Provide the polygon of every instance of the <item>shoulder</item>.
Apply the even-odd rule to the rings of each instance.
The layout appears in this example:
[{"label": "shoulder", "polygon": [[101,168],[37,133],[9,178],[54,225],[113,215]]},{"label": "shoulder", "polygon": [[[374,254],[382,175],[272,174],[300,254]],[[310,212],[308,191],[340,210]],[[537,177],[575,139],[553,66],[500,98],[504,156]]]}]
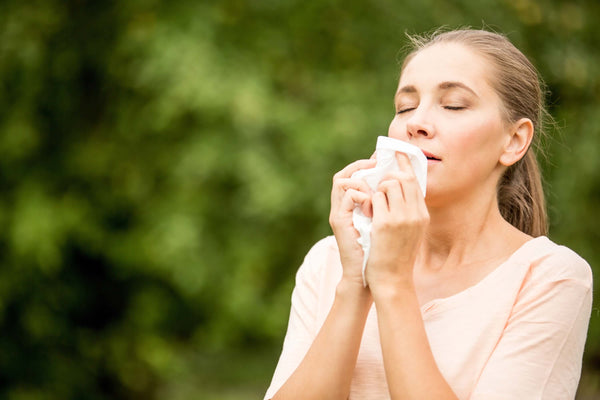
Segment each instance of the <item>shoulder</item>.
[{"label": "shoulder", "polygon": [[328,236],[323,238],[318,241],[312,246],[308,252],[305,257],[304,261],[305,265],[307,262],[312,264],[322,262],[324,262],[333,255],[339,254],[337,243],[334,236]]},{"label": "shoulder", "polygon": [[303,262],[296,274],[294,291],[292,297],[292,303],[296,308],[301,307],[311,309],[316,319],[322,323],[332,305],[335,294],[335,289],[342,276],[342,269],[336,240],[333,236],[329,236],[316,242],[307,253]]},{"label": "shoulder", "polygon": [[590,265],[577,253],[566,246],[557,244],[545,236],[541,236],[533,239],[525,244],[519,251],[519,259],[526,261],[529,265],[532,278],[543,281],[554,281],[567,280],[576,281],[586,286],[591,287],[592,283],[592,271]]},{"label": "shoulder", "polygon": [[314,244],[308,252],[307,256],[317,254],[324,255],[322,254],[327,254],[333,251],[334,252],[338,251],[337,243],[334,236],[330,235],[321,239]]},{"label": "shoulder", "polygon": [[314,244],[307,253],[301,266],[297,274],[306,274],[314,276],[329,272],[335,272],[335,265],[339,264],[339,250],[334,236],[327,236]]}]

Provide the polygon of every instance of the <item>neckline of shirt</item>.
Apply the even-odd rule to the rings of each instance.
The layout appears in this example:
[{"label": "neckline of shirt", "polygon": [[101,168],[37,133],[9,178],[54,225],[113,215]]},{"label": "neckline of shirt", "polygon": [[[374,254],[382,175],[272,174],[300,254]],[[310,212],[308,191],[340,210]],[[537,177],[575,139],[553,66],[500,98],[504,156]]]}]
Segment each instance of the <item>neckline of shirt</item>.
[{"label": "neckline of shirt", "polygon": [[467,296],[472,292],[488,285],[488,282],[493,282],[496,275],[498,275],[506,269],[508,265],[517,265],[521,263],[520,257],[532,244],[540,242],[549,242],[550,240],[545,236],[540,236],[531,239],[525,242],[506,259],[479,281],[463,290],[449,296],[440,298],[433,299],[420,306],[422,314],[427,314],[435,310],[445,309],[455,303],[460,301],[463,297]]}]

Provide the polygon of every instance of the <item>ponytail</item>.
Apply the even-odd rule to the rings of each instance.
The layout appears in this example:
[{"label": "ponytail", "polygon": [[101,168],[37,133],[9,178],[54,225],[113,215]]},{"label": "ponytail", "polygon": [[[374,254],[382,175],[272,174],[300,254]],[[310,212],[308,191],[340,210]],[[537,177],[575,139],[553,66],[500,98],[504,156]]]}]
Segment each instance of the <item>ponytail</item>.
[{"label": "ponytail", "polygon": [[547,224],[547,217],[541,175],[534,152],[530,149],[522,159],[507,169],[499,182],[497,190],[498,204],[500,212],[504,219],[523,232],[535,237],[546,235],[548,231]]}]

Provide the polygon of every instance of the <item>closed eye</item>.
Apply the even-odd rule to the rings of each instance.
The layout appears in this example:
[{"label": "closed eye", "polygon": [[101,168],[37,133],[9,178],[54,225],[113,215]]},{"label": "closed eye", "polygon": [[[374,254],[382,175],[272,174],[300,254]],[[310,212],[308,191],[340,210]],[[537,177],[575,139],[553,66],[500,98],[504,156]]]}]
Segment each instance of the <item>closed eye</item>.
[{"label": "closed eye", "polygon": [[466,108],[467,107],[461,106],[444,106],[445,109],[450,110],[462,110]]},{"label": "closed eye", "polygon": [[397,114],[400,114],[405,113],[409,111],[414,110],[414,106],[413,108],[408,108],[402,109],[398,111],[397,110]]}]

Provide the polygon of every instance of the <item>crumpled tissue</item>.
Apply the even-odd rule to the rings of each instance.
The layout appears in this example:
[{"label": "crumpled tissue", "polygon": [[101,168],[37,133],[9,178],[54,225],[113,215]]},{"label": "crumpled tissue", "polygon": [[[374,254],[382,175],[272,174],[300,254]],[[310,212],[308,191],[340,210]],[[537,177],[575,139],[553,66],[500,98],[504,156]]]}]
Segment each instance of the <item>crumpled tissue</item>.
[{"label": "crumpled tissue", "polygon": [[[422,192],[424,196],[426,192],[427,166],[427,158],[419,148],[404,141],[384,136],[379,136],[377,140],[376,149],[376,158],[377,162],[375,168],[360,170],[353,173],[352,178],[364,179],[373,191],[376,190],[382,178],[386,175],[391,172],[400,170],[395,156],[395,152],[401,152],[407,154]],[[353,212],[353,225],[360,235],[358,242],[363,249],[364,255],[362,270],[363,281],[365,288],[367,285],[365,274],[367,261],[369,256],[371,244],[370,234],[372,226],[372,218],[365,216],[358,205]]]}]

